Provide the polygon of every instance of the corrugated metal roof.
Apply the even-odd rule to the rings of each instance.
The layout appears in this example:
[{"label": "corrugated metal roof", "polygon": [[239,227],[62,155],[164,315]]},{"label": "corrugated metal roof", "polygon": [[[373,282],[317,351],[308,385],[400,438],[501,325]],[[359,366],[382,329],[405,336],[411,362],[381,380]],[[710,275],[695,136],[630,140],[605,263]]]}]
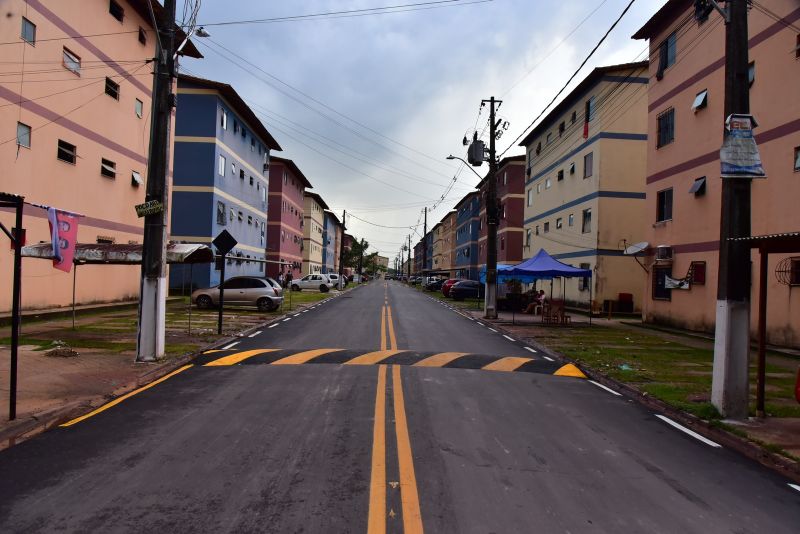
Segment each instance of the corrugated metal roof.
[{"label": "corrugated metal roof", "polygon": [[729,241],[746,241],[751,242],[755,241],[778,240],[792,239],[796,239],[800,238],[800,231],[796,232],[780,233],[766,235],[754,236],[735,238],[729,238]]},{"label": "corrugated metal roof", "polygon": [[[77,243],[73,263],[82,264],[142,264],[142,244],[85,244]],[[210,263],[214,261],[214,253],[208,245],[198,244],[168,243],[167,248],[167,263]],[[22,257],[46,259],[53,259],[53,252],[51,243],[40,243],[22,248]]]}]

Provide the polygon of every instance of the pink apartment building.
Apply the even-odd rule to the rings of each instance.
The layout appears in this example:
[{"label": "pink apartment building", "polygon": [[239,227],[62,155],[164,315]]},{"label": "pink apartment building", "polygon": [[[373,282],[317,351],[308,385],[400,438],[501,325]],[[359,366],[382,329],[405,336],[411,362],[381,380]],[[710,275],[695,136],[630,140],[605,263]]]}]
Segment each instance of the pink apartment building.
[{"label": "pink apartment building", "polygon": [[[724,122],[724,62],[725,28],[719,13],[710,8],[697,8],[692,0],[669,0],[633,37],[650,40],[650,80],[648,96],[647,237],[652,251],[661,246],[659,253],[649,256],[649,272],[642,313],[646,321],[711,332],[715,321],[721,204],[721,185],[719,156]],[[800,217],[797,206],[800,195],[800,37],[796,28],[800,17],[800,4],[795,0],[763,0],[749,10],[750,109],[759,125],[754,132],[768,178],[752,182],[752,232],[753,236],[800,231]],[[800,345],[800,257],[770,255],[767,322],[769,342],[786,345]],[[751,276],[751,331],[755,332],[757,284],[755,266]],[[778,262],[791,266],[791,285],[782,285],[774,274]],[[666,289],[665,278],[690,279],[689,289]],[[757,251],[752,260],[758,266]]]},{"label": "pink apartment building", "polygon": [[[515,265],[523,261],[523,249],[525,182],[525,155],[505,157],[500,161],[496,177],[496,187],[499,210],[498,215],[499,219],[497,233],[497,263],[505,265]],[[487,248],[486,243],[488,232],[485,202],[482,201],[480,215],[479,260],[479,270],[485,266],[487,259]],[[488,184],[485,177],[478,186],[485,200],[488,189]]]},{"label": "pink apartment building", "polygon": [[[312,185],[292,160],[273,156],[270,158],[269,185],[267,247],[266,257],[269,262],[266,269],[267,275],[276,278],[281,271],[285,274],[291,272],[294,278],[302,277],[304,222],[304,197],[306,189],[310,189]],[[283,265],[277,262],[291,263],[291,265]]]},{"label": "pink apartment building", "polygon": [[[84,0],[77,2],[54,0],[8,0],[2,3],[0,61],[0,190],[26,197],[26,201],[82,214],[78,239],[79,243],[141,243],[143,223],[136,214],[133,206],[144,201],[151,109],[152,65],[146,62],[155,56],[156,37],[151,27],[148,0]],[[80,267],[75,294],[79,303],[138,298],[140,266],[86,266]],[[43,308],[71,303],[73,274],[55,270],[48,260],[23,259],[22,300],[23,308]],[[28,245],[50,239],[45,210],[28,205],[23,213]],[[12,257],[6,244],[0,254],[0,287],[11,287]],[[1,291],[0,312],[11,309],[11,291]],[[13,226],[13,214],[0,210],[0,218],[7,227]],[[202,57],[190,42],[183,50],[187,56]],[[157,14],[164,8],[155,0],[149,2]]]}]

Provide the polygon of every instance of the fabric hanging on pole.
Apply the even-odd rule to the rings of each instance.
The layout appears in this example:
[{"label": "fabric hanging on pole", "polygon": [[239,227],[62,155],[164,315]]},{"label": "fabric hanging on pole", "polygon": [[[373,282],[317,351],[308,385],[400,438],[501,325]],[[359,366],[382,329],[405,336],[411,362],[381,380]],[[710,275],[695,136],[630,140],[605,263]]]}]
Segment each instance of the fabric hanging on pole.
[{"label": "fabric hanging on pole", "polygon": [[78,224],[78,216],[51,207],[47,207],[48,220],[50,227],[53,252],[53,264],[54,268],[67,272],[71,272],[77,238]]},{"label": "fabric hanging on pole", "polygon": [[664,285],[666,289],[682,289],[686,290],[691,289],[691,285],[689,281],[688,277],[683,279],[674,279],[666,275]]}]

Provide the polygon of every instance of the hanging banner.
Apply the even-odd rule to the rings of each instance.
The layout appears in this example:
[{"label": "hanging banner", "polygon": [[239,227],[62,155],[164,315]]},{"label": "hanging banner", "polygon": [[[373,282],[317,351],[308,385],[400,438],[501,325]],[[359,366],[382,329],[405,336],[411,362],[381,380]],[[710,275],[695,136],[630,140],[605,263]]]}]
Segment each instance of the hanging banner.
[{"label": "hanging banner", "polygon": [[50,228],[53,253],[53,264],[54,268],[67,272],[71,271],[77,239],[78,221],[79,216],[50,207],[47,207],[48,220]]},{"label": "hanging banner", "polygon": [[753,129],[758,126],[752,115],[738,114],[732,114],[726,119],[723,145],[720,152],[721,178],[766,178],[756,142],[753,136]]}]

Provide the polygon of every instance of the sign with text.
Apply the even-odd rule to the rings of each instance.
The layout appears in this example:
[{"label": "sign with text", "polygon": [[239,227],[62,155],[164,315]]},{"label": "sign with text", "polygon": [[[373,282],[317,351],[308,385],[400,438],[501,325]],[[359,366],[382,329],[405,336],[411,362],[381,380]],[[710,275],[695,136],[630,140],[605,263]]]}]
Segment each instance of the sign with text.
[{"label": "sign with text", "polygon": [[149,215],[155,214],[164,211],[164,205],[160,201],[156,200],[151,200],[135,206],[136,212],[138,217],[143,217]]},{"label": "sign with text", "polygon": [[756,142],[753,135],[753,129],[758,126],[752,115],[740,114],[732,114],[726,120],[723,145],[720,151],[721,177],[726,178],[766,178]]}]

